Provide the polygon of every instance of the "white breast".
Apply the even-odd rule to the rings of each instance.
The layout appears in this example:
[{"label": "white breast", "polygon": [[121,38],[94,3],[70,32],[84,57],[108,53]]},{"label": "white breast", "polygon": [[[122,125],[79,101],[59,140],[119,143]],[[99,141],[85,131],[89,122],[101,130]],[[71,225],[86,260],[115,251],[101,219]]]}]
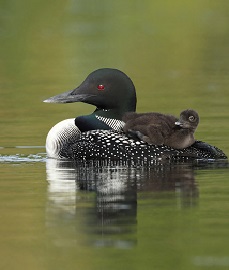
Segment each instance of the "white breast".
[{"label": "white breast", "polygon": [[52,127],[48,133],[46,140],[46,152],[48,157],[55,158],[60,158],[60,154],[59,156],[60,151],[63,147],[66,143],[66,145],[72,142],[74,142],[79,138],[81,133],[79,129],[75,126],[75,119],[73,118],[71,119],[67,119],[62,121],[58,123],[53,127]]}]

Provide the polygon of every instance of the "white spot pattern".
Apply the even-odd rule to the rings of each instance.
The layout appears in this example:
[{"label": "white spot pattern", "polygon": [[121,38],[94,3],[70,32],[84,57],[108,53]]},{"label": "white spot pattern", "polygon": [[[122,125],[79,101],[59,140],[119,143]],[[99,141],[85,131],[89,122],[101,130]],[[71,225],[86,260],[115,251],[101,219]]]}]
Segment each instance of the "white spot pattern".
[{"label": "white spot pattern", "polygon": [[172,160],[183,161],[187,160],[191,158],[196,158],[207,159],[216,157],[218,155],[223,157],[224,154],[218,149],[217,155],[210,151],[205,151],[194,147],[190,147],[182,150],[176,150],[164,145],[157,146],[155,145],[150,145],[142,141],[136,141],[132,139],[129,139],[122,133],[110,130],[94,130],[88,132],[82,133],[80,140],[69,146],[71,150],[70,152],[62,152],[63,157],[67,157],[72,159],[81,160],[97,160],[124,161],[133,164],[154,164],[155,160],[168,159]]}]

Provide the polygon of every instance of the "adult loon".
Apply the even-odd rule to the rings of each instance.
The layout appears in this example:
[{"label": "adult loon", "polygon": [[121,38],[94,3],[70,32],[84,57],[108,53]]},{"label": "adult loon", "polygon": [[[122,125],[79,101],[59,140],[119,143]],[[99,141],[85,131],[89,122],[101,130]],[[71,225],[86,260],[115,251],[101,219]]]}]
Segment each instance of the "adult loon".
[{"label": "adult loon", "polygon": [[188,109],[181,112],[179,121],[175,116],[171,115],[154,112],[148,113],[141,113],[129,112],[124,115],[123,120],[125,123],[123,130],[126,133],[131,135],[132,134],[141,140],[146,142],[150,144],[159,145],[163,144],[171,147],[175,149],[183,149],[188,147],[192,145],[195,141],[194,137],[194,133],[198,125],[199,121],[199,117],[197,112],[191,109]]},{"label": "adult loon", "polygon": [[92,114],[64,120],[55,125],[49,132],[46,139],[46,148],[47,156],[53,158],[60,158],[73,159],[78,161],[97,160],[106,160],[139,161],[148,162],[152,160],[163,159],[182,159],[186,158],[221,159],[227,159],[226,155],[219,149],[206,143],[197,141],[190,147],[180,150],[173,149],[167,146],[161,145],[162,146],[150,145],[145,142],[128,138],[122,131],[124,124],[122,120],[123,115],[127,112],[134,112],[136,109],[136,94],[134,85],[130,78],[124,73],[116,69],[106,68],[102,68],[91,73],[76,89],[48,98],[43,102],[52,103],[61,103],[82,102],[91,104],[96,106],[95,110]]}]

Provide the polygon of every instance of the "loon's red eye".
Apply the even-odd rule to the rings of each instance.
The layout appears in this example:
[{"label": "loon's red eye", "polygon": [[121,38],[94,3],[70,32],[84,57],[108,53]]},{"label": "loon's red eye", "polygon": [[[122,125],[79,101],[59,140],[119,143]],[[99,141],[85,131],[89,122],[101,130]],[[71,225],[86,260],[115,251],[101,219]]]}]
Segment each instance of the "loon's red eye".
[{"label": "loon's red eye", "polygon": [[105,86],[101,84],[97,86],[97,88],[100,92],[101,91],[105,89]]}]

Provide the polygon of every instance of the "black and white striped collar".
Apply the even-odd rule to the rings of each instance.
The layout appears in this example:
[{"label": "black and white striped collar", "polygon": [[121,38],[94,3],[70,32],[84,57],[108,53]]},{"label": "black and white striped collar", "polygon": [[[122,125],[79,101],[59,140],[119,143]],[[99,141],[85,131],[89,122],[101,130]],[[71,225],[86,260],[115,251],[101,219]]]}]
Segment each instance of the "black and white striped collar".
[{"label": "black and white striped collar", "polygon": [[112,127],[110,128],[117,131],[121,131],[122,130],[125,123],[121,120],[116,119],[108,118],[101,116],[95,115],[95,116],[98,120],[103,122],[110,127]]}]

